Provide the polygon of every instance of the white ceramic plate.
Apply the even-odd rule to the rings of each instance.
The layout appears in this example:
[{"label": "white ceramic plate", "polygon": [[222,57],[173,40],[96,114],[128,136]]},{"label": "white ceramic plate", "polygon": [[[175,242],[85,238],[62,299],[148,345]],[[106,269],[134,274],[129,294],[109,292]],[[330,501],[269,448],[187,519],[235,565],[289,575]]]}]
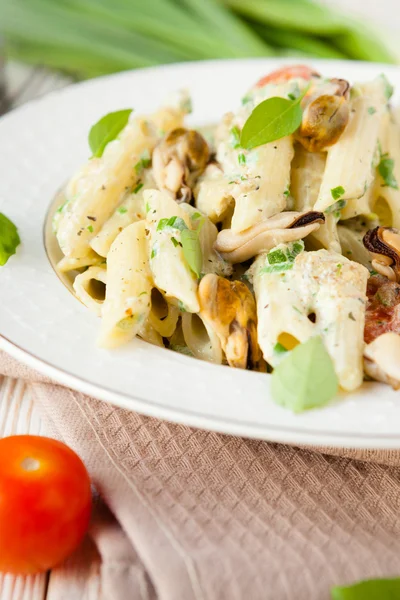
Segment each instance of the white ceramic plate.
[{"label": "white ceramic plate", "polygon": [[[50,266],[43,244],[43,228],[48,207],[57,189],[88,155],[87,134],[90,126],[106,112],[132,106],[139,113],[155,109],[168,93],[182,87],[190,88],[194,103],[193,123],[198,125],[216,121],[224,112],[236,107],[247,88],[261,76],[285,61],[259,59],[255,60],[203,62],[176,65],[123,73],[75,85],[24,106],[0,120],[0,211],[8,215],[19,227],[22,243],[17,253],[0,272],[0,347],[31,366],[64,384],[117,405],[157,417],[222,432],[289,443],[363,447],[400,447],[400,394],[378,383],[365,384],[357,393],[342,396],[326,408],[296,415],[275,405],[269,397],[269,376],[206,363],[136,340],[128,346],[114,351],[101,350],[94,346],[99,324],[96,318],[67,291]],[[400,91],[400,69],[388,66],[338,61],[312,61],[312,65],[326,75],[342,77],[355,81],[371,78],[384,71]]]}]

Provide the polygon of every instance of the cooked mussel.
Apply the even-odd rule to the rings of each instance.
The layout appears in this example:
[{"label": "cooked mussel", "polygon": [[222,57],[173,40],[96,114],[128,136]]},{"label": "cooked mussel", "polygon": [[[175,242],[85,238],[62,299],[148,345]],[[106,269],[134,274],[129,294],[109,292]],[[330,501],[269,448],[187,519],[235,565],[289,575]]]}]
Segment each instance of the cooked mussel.
[{"label": "cooked mussel", "polygon": [[198,177],[203,173],[209,160],[210,154],[207,143],[201,134],[196,131],[183,128],[177,128],[166,135],[156,147],[153,153],[152,160],[154,177],[158,188],[168,192],[178,201],[190,201],[192,194],[192,189]]},{"label": "cooked mussel", "polygon": [[324,214],[316,211],[296,212],[284,212],[269,218],[239,233],[234,232],[230,229],[223,230],[219,233],[215,244],[215,248],[225,260],[233,264],[243,262],[282,243],[287,243],[302,239],[317,229],[325,220]]},{"label": "cooked mussel", "polygon": [[363,238],[364,245],[371,255],[372,261],[372,267],[380,274],[385,276],[392,281],[400,282],[400,231],[394,228],[379,226],[368,231]]}]

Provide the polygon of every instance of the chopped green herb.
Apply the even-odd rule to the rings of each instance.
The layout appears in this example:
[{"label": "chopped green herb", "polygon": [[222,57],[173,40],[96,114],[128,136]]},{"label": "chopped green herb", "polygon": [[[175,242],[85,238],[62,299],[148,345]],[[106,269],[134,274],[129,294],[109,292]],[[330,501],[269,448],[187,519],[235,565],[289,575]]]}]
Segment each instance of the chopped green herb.
[{"label": "chopped green herb", "polygon": [[101,157],[108,143],[116,139],[119,134],[124,128],[127,125],[132,109],[127,109],[109,113],[103,117],[94,125],[92,127],[89,133],[89,145],[92,152],[92,157]]},{"label": "chopped green herb", "polygon": [[147,200],[145,204],[145,210],[147,214],[149,212],[151,208]]},{"label": "chopped green herb", "polygon": [[269,252],[267,256],[268,262],[270,265],[280,263],[287,262],[288,260],[286,253],[281,249],[277,249]]},{"label": "chopped green herb", "polygon": [[230,131],[231,134],[232,142],[231,142],[234,149],[240,148],[240,131],[238,127],[236,125],[232,127]]},{"label": "chopped green herb", "polygon": [[313,408],[322,406],[329,402],[336,394],[338,390],[338,381],[332,361],[320,336],[310,338],[307,342],[298,345],[292,350],[287,353],[278,366],[274,369],[271,379],[271,393],[274,401],[296,413]]},{"label": "chopped green herb", "polygon": [[169,218],[164,218],[160,220],[157,226],[157,231],[161,231],[165,229],[171,229],[171,228],[180,230],[181,231],[187,229],[187,225],[181,217],[174,216]]},{"label": "chopped green herb", "polygon": [[381,73],[379,77],[382,79],[384,86],[384,93],[387,100],[389,100],[393,94],[394,90],[394,88],[387,78],[385,74]]},{"label": "chopped green herb", "polygon": [[0,213],[0,266],[4,266],[7,262],[10,257],[16,253],[16,250],[20,243],[20,239],[17,228],[12,221],[7,218],[4,214]]},{"label": "chopped green herb", "polygon": [[337,274],[340,274],[341,270],[343,266],[341,263],[339,263],[336,265],[337,269]]},{"label": "chopped green herb", "polygon": [[135,164],[134,169],[137,175],[141,173],[143,169],[148,168],[151,164],[151,159],[150,154],[148,150],[145,150],[142,154],[140,160]]},{"label": "chopped green herb", "polygon": [[87,230],[91,233],[93,233],[93,227],[94,226],[90,225],[87,227]]},{"label": "chopped green herb", "polygon": [[393,173],[394,165],[394,161],[391,157],[390,159],[387,154],[381,156],[382,157],[378,166],[378,171],[381,177],[384,182],[384,186],[390,187],[394,189],[399,189],[397,180]]},{"label": "chopped green herb", "polygon": [[173,243],[174,247],[176,247],[180,245],[182,245],[175,237],[171,237],[171,242]]},{"label": "chopped green herb", "polygon": [[188,265],[192,272],[199,278],[201,273],[201,269],[203,262],[203,258],[201,246],[199,238],[199,233],[201,228],[194,230],[184,229],[181,234],[181,239],[183,254]]},{"label": "chopped green herb", "polygon": [[150,258],[152,259],[158,254],[159,250],[158,245],[156,244],[154,244],[152,250],[151,249],[151,254]]},{"label": "chopped green herb", "polygon": [[288,95],[288,99],[293,101],[297,98],[296,97],[294,94],[290,93]]},{"label": "chopped green herb", "polygon": [[331,589],[331,600],[400,600],[400,578],[394,578],[392,579],[372,579],[363,581],[347,586],[336,586]]},{"label": "chopped green herb", "polygon": [[268,263],[260,270],[259,274],[278,272],[283,272],[292,269],[296,256],[304,250],[304,242],[301,240],[289,244],[286,246],[275,248],[268,253],[266,258]]},{"label": "chopped green herb", "polygon": [[332,197],[334,200],[338,200],[339,198],[345,194],[345,190],[342,186],[338,186],[336,187],[331,189],[331,193]]},{"label": "chopped green herb", "polygon": [[278,354],[282,354],[287,352],[287,350],[280,342],[276,343],[273,349],[274,353]]},{"label": "chopped green herb", "polygon": [[139,294],[139,297],[143,295],[145,295],[149,292],[143,291]]},{"label": "chopped green herb", "polygon": [[128,211],[129,210],[125,207],[123,206],[119,208],[118,209],[118,213],[123,214],[127,213]]},{"label": "chopped green herb", "polygon": [[178,303],[178,307],[181,312],[187,312],[186,306],[179,300]]},{"label": "chopped green herb", "polygon": [[242,105],[245,105],[252,101],[252,95],[248,94],[250,95],[245,95],[241,100]]},{"label": "chopped green herb", "polygon": [[245,157],[244,153],[239,153],[238,157],[238,161],[240,165],[242,165],[246,164],[246,155]]},{"label": "chopped green herb", "polygon": [[346,201],[344,200],[339,200],[325,210],[325,214],[329,214],[333,213],[336,219],[340,219],[341,214],[340,212],[342,208],[346,205]]},{"label": "chopped green herb", "polygon": [[288,197],[290,194],[290,190],[289,185],[286,190],[285,190],[283,195],[286,197]]},{"label": "chopped green herb", "polygon": [[375,114],[376,112],[376,108],[372,106],[371,105],[368,109],[368,113],[371,115]]},{"label": "chopped green herb", "polygon": [[301,124],[302,116],[301,101],[309,89],[308,85],[294,101],[278,97],[268,98],[256,106],[247,120],[242,130],[240,142],[243,148],[250,149],[279,139],[289,135],[295,132]]},{"label": "chopped green herb", "polygon": [[133,190],[133,194],[136,194],[143,188],[144,184],[140,182],[136,186]]}]

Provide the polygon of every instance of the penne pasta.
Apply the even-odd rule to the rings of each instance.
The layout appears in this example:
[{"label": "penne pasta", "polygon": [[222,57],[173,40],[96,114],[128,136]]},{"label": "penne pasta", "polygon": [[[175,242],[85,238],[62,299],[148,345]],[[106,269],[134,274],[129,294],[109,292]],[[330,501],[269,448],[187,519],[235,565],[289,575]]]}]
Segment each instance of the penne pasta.
[{"label": "penne pasta", "polygon": [[142,175],[133,191],[130,191],[125,194],[122,201],[108,220],[104,224],[99,232],[93,239],[90,244],[97,254],[101,256],[106,257],[114,240],[121,231],[130,224],[140,220],[145,219],[146,215],[143,196],[145,190],[154,188],[154,180],[150,170],[145,170]]},{"label": "penne pasta", "polygon": [[107,280],[106,295],[102,310],[102,320],[100,334],[98,342],[101,347],[112,348],[130,341],[139,331],[149,315],[151,303],[151,292],[153,285],[148,257],[148,241],[146,235],[146,224],[144,220],[130,225],[121,232],[112,245],[107,260]]},{"label": "penne pasta", "polygon": [[385,85],[382,78],[378,77],[372,82],[359,87],[361,91],[351,101],[350,120],[344,132],[336,144],[328,148],[325,172],[322,181],[318,199],[315,205],[316,210],[324,211],[333,205],[339,200],[344,201],[361,198],[372,184],[374,176],[373,162],[377,147],[379,131],[382,117],[387,109],[387,100],[385,96]]},{"label": "penne pasta", "polygon": [[181,243],[181,224],[178,220],[176,225],[161,227],[161,224],[172,218],[180,219],[186,228],[192,229],[190,216],[166,193],[155,190],[147,190],[144,195],[147,213],[147,221],[150,233],[150,266],[156,286],[165,293],[166,298],[181,306],[189,312],[198,312],[199,308],[197,296],[197,278],[191,270],[185,259]]},{"label": "penne pasta", "polygon": [[98,316],[100,317],[101,315],[107,281],[107,268],[91,266],[84,272],[76,276],[73,284],[73,288],[78,299],[88,308]]}]

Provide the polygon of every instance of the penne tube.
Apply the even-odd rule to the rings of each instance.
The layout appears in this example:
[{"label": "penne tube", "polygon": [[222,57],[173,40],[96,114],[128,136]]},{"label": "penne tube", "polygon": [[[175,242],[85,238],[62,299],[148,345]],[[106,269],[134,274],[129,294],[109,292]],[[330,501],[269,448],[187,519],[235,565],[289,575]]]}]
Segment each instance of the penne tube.
[{"label": "penne tube", "polygon": [[[103,267],[93,266],[77,276],[74,281],[73,286],[76,296],[83,304],[98,316],[101,317],[102,306],[104,302],[104,298],[103,291],[105,290],[107,282],[107,270]],[[100,286],[96,286],[100,282]]]},{"label": "penne tube", "polygon": [[150,266],[155,284],[165,295],[168,300],[176,304],[180,303],[183,308],[190,312],[198,312],[199,308],[197,293],[198,282],[196,277],[192,272],[184,257],[181,241],[181,232],[179,222],[177,227],[171,226],[161,227],[162,222],[175,217],[183,222],[184,226],[191,230],[191,221],[189,215],[167,193],[154,190],[147,190],[144,195],[147,211],[147,220],[150,233]]},{"label": "penne tube", "polygon": [[373,82],[360,86],[361,93],[353,98],[350,105],[350,118],[346,128],[337,142],[328,149],[325,170],[318,199],[314,208],[319,211],[325,211],[339,200],[344,201],[361,198],[372,184],[374,177],[373,161],[377,148],[379,131],[382,118],[387,108],[387,100],[385,96],[385,86],[382,78],[378,77]]},{"label": "penne tube", "polygon": [[138,181],[137,186],[125,194],[121,203],[114,211],[110,218],[104,224],[99,232],[93,239],[90,244],[97,254],[101,256],[106,257],[114,240],[123,229],[132,223],[144,219],[146,215],[144,203],[143,194],[146,189],[154,188],[154,180],[151,171],[146,170]]},{"label": "penne tube", "polygon": [[150,300],[153,283],[148,258],[148,243],[146,235],[146,224],[144,220],[130,225],[122,231],[113,243],[107,258],[107,280],[106,295],[102,310],[102,320],[100,334],[98,342],[99,346],[106,348],[112,348],[128,342],[137,334],[148,317],[151,304]]},{"label": "penne tube", "polygon": [[366,287],[369,274],[368,270],[358,263],[353,262],[338,254],[323,249],[316,252],[302,252],[295,259],[292,269],[281,272],[265,272],[265,268],[268,264],[267,255],[260,255],[255,262],[253,269],[258,321],[258,341],[266,361],[275,367],[281,356],[274,351],[278,342],[288,349],[316,335],[321,336],[332,359],[341,387],[348,391],[356,389],[363,383],[363,372],[364,324],[365,319]]}]

